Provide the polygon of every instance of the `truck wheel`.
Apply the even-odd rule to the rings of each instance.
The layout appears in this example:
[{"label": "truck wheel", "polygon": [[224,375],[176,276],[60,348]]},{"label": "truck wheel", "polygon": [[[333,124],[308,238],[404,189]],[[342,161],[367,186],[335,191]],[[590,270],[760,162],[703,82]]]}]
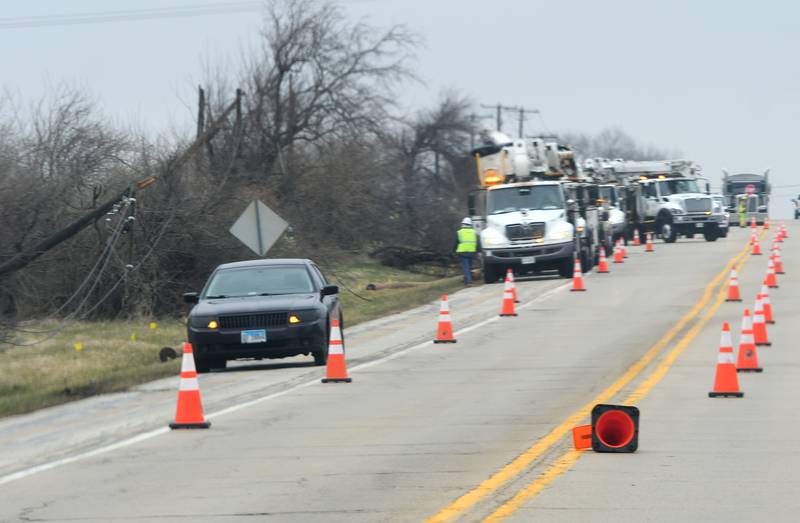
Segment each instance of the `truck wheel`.
[{"label": "truck wheel", "polygon": [[708,230],[704,230],[703,235],[706,241],[709,242],[713,242],[717,240],[719,236],[717,230],[713,229],[706,229]]},{"label": "truck wheel", "polygon": [[558,268],[559,276],[563,278],[570,278],[573,276],[574,268],[574,260],[571,258],[566,258],[559,264]]},{"label": "truck wheel", "polygon": [[671,220],[661,222],[660,233],[664,242],[669,243],[673,243],[677,240],[678,234],[676,229],[674,225]]},{"label": "truck wheel", "polygon": [[489,284],[494,283],[498,280],[500,271],[498,269],[495,265],[484,263],[482,270],[483,275],[484,283]]}]

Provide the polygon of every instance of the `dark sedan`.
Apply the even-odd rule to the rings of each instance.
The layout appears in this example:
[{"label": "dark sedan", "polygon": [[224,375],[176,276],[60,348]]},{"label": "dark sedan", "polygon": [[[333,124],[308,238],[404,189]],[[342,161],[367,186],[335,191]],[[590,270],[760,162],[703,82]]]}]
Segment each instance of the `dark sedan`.
[{"label": "dark sedan", "polygon": [[329,328],[332,318],[342,319],[337,286],[328,284],[321,271],[312,261],[304,259],[274,259],[238,262],[220,265],[213,272],[201,293],[185,293],[184,301],[195,304],[188,317],[188,340],[192,343],[197,372],[207,372],[213,368],[225,368],[227,360],[246,358],[281,358],[299,355],[312,355],[316,365],[324,365],[327,361]]}]

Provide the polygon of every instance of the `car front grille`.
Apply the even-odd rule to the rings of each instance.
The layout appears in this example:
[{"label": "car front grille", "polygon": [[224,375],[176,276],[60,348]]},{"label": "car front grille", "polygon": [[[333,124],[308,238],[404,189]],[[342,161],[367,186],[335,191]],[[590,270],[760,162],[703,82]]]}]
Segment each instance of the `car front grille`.
[{"label": "car front grille", "polygon": [[689,198],[684,200],[686,212],[690,213],[699,212],[707,212],[711,211],[712,207],[712,203],[710,198]]},{"label": "car front grille", "polygon": [[506,225],[506,234],[510,241],[529,241],[543,239],[545,232],[545,224],[542,222],[537,222],[535,223]]},{"label": "car front grille", "polygon": [[243,315],[221,316],[219,319],[221,329],[240,329],[264,327],[276,327],[285,326],[288,321],[288,313],[284,312],[268,313]]}]

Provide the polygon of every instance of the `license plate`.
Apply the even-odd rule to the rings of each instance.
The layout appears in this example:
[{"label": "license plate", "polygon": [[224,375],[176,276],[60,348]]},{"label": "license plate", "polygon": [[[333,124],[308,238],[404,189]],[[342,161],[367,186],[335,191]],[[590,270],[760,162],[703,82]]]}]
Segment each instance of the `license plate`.
[{"label": "license plate", "polygon": [[704,224],[702,223],[696,223],[696,228],[698,228],[699,229],[704,227]]},{"label": "license plate", "polygon": [[523,265],[524,264],[526,265],[530,264],[534,264],[536,260],[536,258],[532,256],[528,256],[530,257],[523,257],[521,261]]},{"label": "license plate", "polygon": [[265,329],[258,330],[249,330],[241,332],[241,344],[257,343],[261,343],[266,342],[267,338]]}]

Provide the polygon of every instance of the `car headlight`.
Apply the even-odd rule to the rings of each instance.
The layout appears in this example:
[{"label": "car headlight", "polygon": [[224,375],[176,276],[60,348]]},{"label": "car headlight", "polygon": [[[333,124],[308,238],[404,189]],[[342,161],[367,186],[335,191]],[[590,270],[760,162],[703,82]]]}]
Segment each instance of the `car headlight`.
[{"label": "car headlight", "polygon": [[685,214],[685,212],[683,209],[677,208],[669,208],[670,212],[674,215]]},{"label": "car headlight", "polygon": [[[219,327],[217,318],[210,316],[192,316],[189,320],[190,326],[197,328],[203,328],[216,329]],[[212,327],[212,323],[214,324]]]},{"label": "car headlight", "polygon": [[483,246],[488,247],[501,245],[507,243],[507,239],[502,233],[495,229],[491,228],[486,228],[481,234],[481,241]]},{"label": "car headlight", "polygon": [[548,238],[552,240],[562,240],[571,238],[573,233],[571,226],[564,224],[560,224],[560,226],[553,226],[548,233]]}]

